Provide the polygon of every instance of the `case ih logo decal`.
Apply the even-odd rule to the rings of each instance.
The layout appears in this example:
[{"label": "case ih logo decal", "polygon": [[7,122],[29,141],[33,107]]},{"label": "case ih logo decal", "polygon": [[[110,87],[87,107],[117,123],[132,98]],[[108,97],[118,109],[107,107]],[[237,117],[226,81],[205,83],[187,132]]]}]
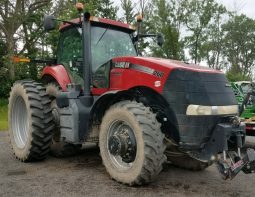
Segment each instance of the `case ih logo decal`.
[{"label": "case ih logo decal", "polygon": [[139,65],[128,63],[130,62],[116,62],[112,65],[116,68],[121,68],[128,69],[128,68],[136,70],[142,72],[152,75],[157,76],[155,77],[162,78],[164,76],[164,72],[159,71],[155,70],[154,69]]},{"label": "case ih logo decal", "polygon": [[129,68],[130,64],[129,62],[115,62],[113,66],[116,68]]}]

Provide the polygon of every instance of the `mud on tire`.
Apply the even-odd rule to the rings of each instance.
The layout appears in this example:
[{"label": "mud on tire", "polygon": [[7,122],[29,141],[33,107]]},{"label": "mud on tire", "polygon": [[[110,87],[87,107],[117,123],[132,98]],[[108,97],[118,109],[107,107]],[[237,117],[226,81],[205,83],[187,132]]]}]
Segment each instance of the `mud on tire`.
[{"label": "mud on tire", "polygon": [[[164,154],[165,146],[163,142],[164,136],[160,129],[160,124],[156,119],[155,114],[151,111],[149,107],[145,107],[142,103],[127,101],[123,101],[114,105],[108,110],[103,118],[100,130],[99,143],[101,156],[107,171],[111,177],[119,182],[130,185],[140,185],[148,183],[154,180],[161,171],[162,169],[162,165],[166,159]],[[111,152],[111,148],[109,148],[109,136],[113,137],[108,134],[118,135],[123,130],[127,129],[132,130],[136,143],[136,152],[135,158],[130,160],[132,162],[126,162],[126,159],[123,155],[122,162],[118,156],[114,156]],[[120,120],[120,125],[115,127],[115,131],[113,126],[119,122]],[[133,138],[131,133],[130,135],[127,139]],[[120,151],[123,151],[123,145]]]},{"label": "mud on tire", "polygon": [[50,100],[45,88],[41,84],[31,80],[24,80],[15,82],[12,88],[9,99],[8,113],[9,127],[9,133],[12,146],[16,158],[24,162],[28,161],[39,160],[44,159],[49,151],[52,137],[52,131],[54,127],[53,121],[53,117],[51,111],[50,104]]},{"label": "mud on tire", "polygon": [[[54,124],[55,126],[53,132],[52,142],[50,148],[50,152],[52,156],[59,157],[67,157],[75,155],[81,151],[82,145],[82,144],[75,145],[66,142],[61,139],[61,135],[58,120],[56,123],[56,119],[58,118],[54,118]],[[58,107],[56,103],[56,99],[57,93],[61,91],[61,90],[60,86],[56,83],[48,83],[46,86],[46,91],[49,95],[51,100],[51,107],[54,112],[59,113],[58,111],[59,111]]]}]

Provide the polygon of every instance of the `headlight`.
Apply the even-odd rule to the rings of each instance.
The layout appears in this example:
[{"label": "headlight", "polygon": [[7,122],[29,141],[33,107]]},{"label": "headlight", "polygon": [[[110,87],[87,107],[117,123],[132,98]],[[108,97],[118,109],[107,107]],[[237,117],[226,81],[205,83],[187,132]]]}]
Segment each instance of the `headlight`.
[{"label": "headlight", "polygon": [[238,114],[238,105],[220,106],[211,106],[193,105],[189,105],[187,108],[186,115],[231,115]]}]

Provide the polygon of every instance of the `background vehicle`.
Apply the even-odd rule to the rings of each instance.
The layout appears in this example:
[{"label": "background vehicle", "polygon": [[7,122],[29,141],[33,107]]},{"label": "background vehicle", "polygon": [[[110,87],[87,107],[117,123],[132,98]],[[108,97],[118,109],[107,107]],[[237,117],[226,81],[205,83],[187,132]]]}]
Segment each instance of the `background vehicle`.
[{"label": "background vehicle", "polygon": [[[154,35],[134,34],[135,30],[132,26],[120,22],[90,16],[89,12],[85,12],[82,18],[64,22],[60,29],[61,34],[57,54],[57,59],[50,65],[45,67],[42,73],[42,81],[46,86],[28,80],[16,82],[11,90],[9,109],[9,118],[10,134],[14,152],[17,158],[23,161],[28,161],[36,159],[43,159],[50,148],[51,143],[58,148],[53,151],[61,154],[67,150],[73,150],[79,148],[82,143],[91,142],[99,143],[100,153],[106,169],[112,178],[122,183],[133,185],[139,185],[150,182],[155,179],[162,169],[162,165],[167,158],[175,165],[195,170],[202,170],[216,162],[224,179],[231,179],[242,170],[249,174],[254,168],[255,153],[253,149],[248,150],[245,157],[241,157],[240,150],[243,145],[245,135],[244,128],[237,117],[238,107],[235,97],[223,73],[207,68],[172,60],[137,56],[135,44],[141,37],[156,36],[159,44],[162,44],[162,37],[158,34]],[[56,19],[52,16],[46,16],[44,24],[46,30],[56,29],[55,23]],[[231,157],[231,163],[227,163],[227,157]],[[229,153],[235,150],[235,154]]]},{"label": "background vehicle", "polygon": [[245,81],[238,81],[240,82],[235,82],[231,83],[232,87],[232,88],[234,92],[240,108],[240,115],[241,119],[245,124],[246,131],[246,135],[251,136],[255,136],[255,97],[254,84],[253,82]]}]

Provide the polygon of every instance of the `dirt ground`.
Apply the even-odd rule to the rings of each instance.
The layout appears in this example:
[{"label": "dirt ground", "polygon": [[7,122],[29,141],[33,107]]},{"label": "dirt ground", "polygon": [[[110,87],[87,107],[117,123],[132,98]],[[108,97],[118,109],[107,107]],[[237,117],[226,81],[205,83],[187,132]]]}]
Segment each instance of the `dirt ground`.
[{"label": "dirt ground", "polygon": [[120,184],[111,179],[105,170],[99,155],[98,149],[85,149],[81,155],[68,158],[60,159],[49,157],[43,162],[29,163],[22,163],[15,159],[10,148],[8,136],[7,132],[0,132],[0,196],[55,196],[104,196],[124,196],[126,197],[133,196],[137,197],[142,196],[197,196],[228,196],[232,197],[245,196],[255,196],[255,174],[247,175],[240,173],[233,181],[222,181],[214,165],[202,172],[192,172],[177,168],[170,165],[165,168],[156,181],[147,186],[137,187],[131,187]]}]

